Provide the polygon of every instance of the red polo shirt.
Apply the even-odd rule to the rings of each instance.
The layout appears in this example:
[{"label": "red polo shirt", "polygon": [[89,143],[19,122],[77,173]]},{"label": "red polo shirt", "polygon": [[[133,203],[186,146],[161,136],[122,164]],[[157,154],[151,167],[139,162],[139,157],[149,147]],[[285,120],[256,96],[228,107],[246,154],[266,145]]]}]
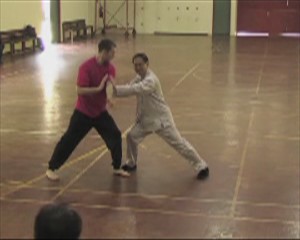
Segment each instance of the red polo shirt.
[{"label": "red polo shirt", "polygon": [[[99,86],[100,82],[101,82],[103,77],[107,74],[111,75],[114,79],[116,74],[115,67],[110,63],[106,65],[100,65],[97,61],[95,57],[93,57],[85,62],[80,66],[78,75],[77,84],[80,87],[95,87]],[[104,89],[98,93],[90,95],[78,95],[78,97],[76,105],[76,109],[86,115],[93,118],[99,116],[102,112],[106,110],[107,99],[106,92],[106,86]]]}]

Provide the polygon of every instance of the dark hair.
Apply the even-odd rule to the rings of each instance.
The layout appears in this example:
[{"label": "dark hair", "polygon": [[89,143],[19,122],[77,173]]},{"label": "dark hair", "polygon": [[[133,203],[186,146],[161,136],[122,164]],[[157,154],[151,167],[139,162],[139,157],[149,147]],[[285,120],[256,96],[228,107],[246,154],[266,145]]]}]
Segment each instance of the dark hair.
[{"label": "dark hair", "polygon": [[98,45],[98,51],[101,52],[104,50],[108,51],[112,50],[112,48],[116,47],[116,45],[112,40],[108,39],[104,39],[100,41]]},{"label": "dark hair", "polygon": [[82,227],[82,222],[81,218],[76,211],[71,209],[65,204],[48,204],[41,208],[37,215],[35,219],[34,230],[34,235],[35,239],[79,239],[81,233]]},{"label": "dark hair", "polygon": [[137,53],[133,56],[132,61],[133,64],[135,62],[133,61],[137,58],[142,58],[144,62],[144,63],[148,63],[149,61],[149,60],[148,56],[144,53]]}]

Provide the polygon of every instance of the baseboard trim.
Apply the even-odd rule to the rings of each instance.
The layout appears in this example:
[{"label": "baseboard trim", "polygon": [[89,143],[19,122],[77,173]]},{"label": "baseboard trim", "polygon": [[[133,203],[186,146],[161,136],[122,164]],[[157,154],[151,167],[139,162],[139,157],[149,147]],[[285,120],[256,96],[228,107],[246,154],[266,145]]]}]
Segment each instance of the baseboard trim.
[{"label": "baseboard trim", "polygon": [[156,31],[155,30],[154,35],[163,35],[178,36],[207,36],[210,34],[204,33],[178,33],[166,32],[162,32]]}]

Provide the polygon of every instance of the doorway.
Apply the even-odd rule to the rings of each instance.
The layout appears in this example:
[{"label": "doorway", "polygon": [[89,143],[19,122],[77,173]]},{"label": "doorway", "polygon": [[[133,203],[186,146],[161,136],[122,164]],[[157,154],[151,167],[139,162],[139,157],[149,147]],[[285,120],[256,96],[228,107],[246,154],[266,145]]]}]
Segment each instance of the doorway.
[{"label": "doorway", "polygon": [[278,36],[291,35],[300,36],[300,1],[296,0],[238,0],[237,32],[239,36],[246,34],[254,35],[271,36]]}]

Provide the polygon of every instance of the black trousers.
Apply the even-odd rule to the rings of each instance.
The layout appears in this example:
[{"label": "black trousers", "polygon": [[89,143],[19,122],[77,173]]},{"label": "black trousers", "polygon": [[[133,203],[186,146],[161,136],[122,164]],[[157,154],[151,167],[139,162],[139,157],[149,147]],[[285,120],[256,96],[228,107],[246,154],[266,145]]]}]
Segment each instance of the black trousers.
[{"label": "black trousers", "polygon": [[64,164],[71,154],[76,147],[89,131],[94,127],[105,142],[107,146],[111,153],[112,159],[112,164],[115,169],[119,169],[121,165],[122,157],[122,142],[121,133],[113,119],[107,111],[103,112],[100,116],[95,118],[91,118],[82,113],[77,110],[75,110],[72,116],[67,130],[58,143],[55,148],[53,154],[49,163],[49,169],[53,170],[57,170]]}]

